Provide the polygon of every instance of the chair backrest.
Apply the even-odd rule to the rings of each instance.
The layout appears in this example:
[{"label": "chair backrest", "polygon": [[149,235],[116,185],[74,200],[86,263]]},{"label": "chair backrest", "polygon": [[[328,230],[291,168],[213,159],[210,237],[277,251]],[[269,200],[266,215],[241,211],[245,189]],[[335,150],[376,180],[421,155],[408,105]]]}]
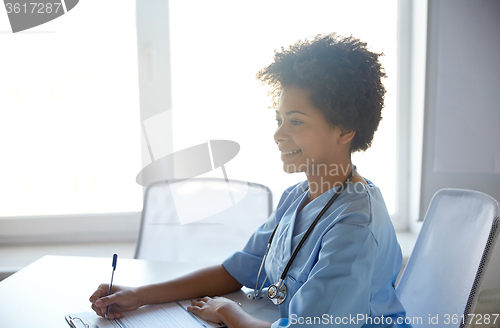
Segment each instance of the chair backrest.
[{"label": "chair backrest", "polygon": [[139,236],[136,249],[135,258],[141,259],[186,262],[221,262],[234,252],[243,248],[254,231],[267,220],[272,210],[272,195],[268,187],[258,184],[235,180],[229,180],[213,178],[194,178],[180,181],[159,181],[148,186],[145,195]]},{"label": "chair backrest", "polygon": [[499,209],[497,201],[488,195],[475,191],[455,189],[442,189],[435,194],[431,202],[413,251],[397,287],[397,292],[406,311],[408,320],[412,320],[413,327],[468,327],[472,318],[469,314],[473,314],[481,287],[482,281],[499,229]]}]

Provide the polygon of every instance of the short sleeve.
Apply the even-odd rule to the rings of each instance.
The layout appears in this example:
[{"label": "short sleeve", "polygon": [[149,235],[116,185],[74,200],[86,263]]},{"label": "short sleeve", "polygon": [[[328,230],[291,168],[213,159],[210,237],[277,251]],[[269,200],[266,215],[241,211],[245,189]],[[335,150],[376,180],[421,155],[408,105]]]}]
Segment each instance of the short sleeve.
[{"label": "short sleeve", "polygon": [[[366,324],[364,320],[357,320],[362,315],[365,319],[370,313],[371,285],[377,253],[377,243],[370,230],[363,226],[352,224],[346,224],[338,223],[327,232],[323,237],[317,261],[307,278],[298,289],[290,301],[287,324],[282,319],[275,322],[271,327],[288,327],[308,323],[304,320],[317,320],[312,324],[316,326],[341,324],[342,327],[360,327]],[[352,320],[354,316],[356,320]]]},{"label": "short sleeve", "polygon": [[[267,221],[254,232],[245,246],[242,251],[237,251],[222,263],[224,267],[229,273],[233,277],[241,284],[249,288],[254,288],[258,272],[270,237],[278,222],[277,221],[275,212],[273,212]],[[263,268],[259,281],[259,287],[267,276]]]}]

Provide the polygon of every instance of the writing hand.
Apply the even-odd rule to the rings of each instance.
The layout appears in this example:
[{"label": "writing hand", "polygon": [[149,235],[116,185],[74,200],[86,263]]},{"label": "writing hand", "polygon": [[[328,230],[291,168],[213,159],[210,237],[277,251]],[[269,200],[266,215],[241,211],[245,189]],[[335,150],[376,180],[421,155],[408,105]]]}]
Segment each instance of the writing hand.
[{"label": "writing hand", "polygon": [[101,284],[95,292],[91,296],[89,300],[92,304],[92,308],[100,317],[105,317],[106,311],[106,307],[110,304],[110,309],[108,319],[115,319],[124,317],[124,312],[134,310],[141,306],[136,288],[120,286],[113,286],[113,294],[109,295],[109,284]]}]

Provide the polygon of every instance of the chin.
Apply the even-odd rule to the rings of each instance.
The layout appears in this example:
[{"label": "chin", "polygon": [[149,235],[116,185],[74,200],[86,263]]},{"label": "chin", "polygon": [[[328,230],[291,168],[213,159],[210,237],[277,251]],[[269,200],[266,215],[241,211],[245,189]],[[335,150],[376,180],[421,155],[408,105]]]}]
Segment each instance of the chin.
[{"label": "chin", "polygon": [[298,169],[297,169],[296,165],[292,164],[284,164],[283,167],[284,172],[289,174],[296,173],[305,172],[305,171]]}]

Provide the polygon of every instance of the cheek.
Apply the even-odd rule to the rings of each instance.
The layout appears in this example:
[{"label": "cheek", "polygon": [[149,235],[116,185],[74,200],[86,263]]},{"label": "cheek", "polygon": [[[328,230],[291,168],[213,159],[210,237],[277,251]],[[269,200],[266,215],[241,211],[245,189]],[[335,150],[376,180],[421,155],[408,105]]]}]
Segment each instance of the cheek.
[{"label": "cheek", "polygon": [[316,140],[312,139],[314,140],[309,140],[306,142],[304,142],[300,145],[299,146],[302,151],[304,155],[312,156],[316,156],[320,153],[321,149],[321,144],[322,144],[321,140]]}]

